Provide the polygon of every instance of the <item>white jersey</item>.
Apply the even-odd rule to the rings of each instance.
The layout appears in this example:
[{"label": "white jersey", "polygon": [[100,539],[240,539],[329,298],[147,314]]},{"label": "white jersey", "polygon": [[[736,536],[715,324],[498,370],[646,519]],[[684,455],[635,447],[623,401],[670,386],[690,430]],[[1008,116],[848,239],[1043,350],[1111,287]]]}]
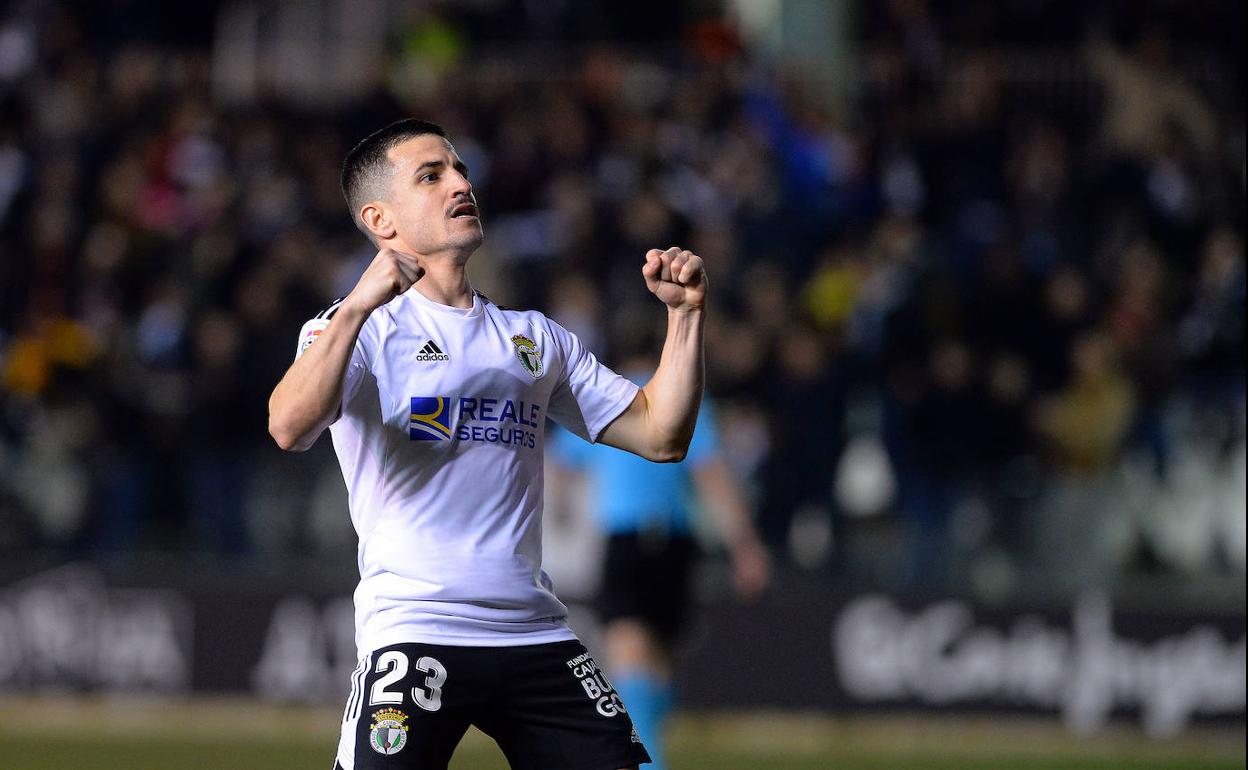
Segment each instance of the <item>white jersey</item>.
[{"label": "white jersey", "polygon": [[[370,314],[359,335],[346,375],[341,417],[329,428],[349,493],[350,514],[359,537],[358,562],[361,578],[355,594],[357,646],[361,653],[396,643],[420,642],[452,645],[505,646],[575,639],[566,622],[567,608],[555,597],[549,577],[541,569],[544,425],[547,416],[590,442],[632,402],[638,387],[599,363],[575,336],[539,312],[503,310],[475,293],[471,309],[457,309],[430,301],[413,288]],[[336,306],[304,325],[298,350],[301,354],[327,326]]]}]

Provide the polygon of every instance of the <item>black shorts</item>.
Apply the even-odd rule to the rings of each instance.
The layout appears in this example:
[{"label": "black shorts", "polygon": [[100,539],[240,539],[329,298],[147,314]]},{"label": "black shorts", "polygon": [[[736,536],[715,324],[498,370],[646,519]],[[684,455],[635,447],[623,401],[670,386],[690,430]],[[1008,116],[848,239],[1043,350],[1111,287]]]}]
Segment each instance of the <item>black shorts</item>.
[{"label": "black shorts", "polygon": [[344,717],[337,767],[348,770],[446,770],[454,750],[471,724],[496,740],[513,770],[618,770],[651,761],[611,683],[579,641],[514,647],[467,647],[402,643],[377,650],[364,657],[355,673]]},{"label": "black shorts", "polygon": [[698,551],[697,542],[687,535],[675,535],[644,530],[639,532],[610,535],[607,542],[605,563],[598,604],[603,623],[622,618],[635,618],[649,626],[663,642],[670,643],[675,639],[683,622],[689,601],[691,573]]}]

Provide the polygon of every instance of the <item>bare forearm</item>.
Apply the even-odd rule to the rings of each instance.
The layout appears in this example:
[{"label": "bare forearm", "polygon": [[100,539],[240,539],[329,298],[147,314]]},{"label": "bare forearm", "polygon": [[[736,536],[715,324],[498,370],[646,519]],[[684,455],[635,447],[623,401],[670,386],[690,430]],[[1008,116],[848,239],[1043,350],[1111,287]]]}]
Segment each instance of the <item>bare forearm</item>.
[{"label": "bare forearm", "polygon": [[292,365],[275,388],[269,400],[269,432],[282,449],[300,451],[308,449],[324,429],[338,416],[343,396],[344,379],[356,340],[369,313],[345,302],[318,338]]},{"label": "bare forearm", "polygon": [[701,309],[683,310],[669,309],[667,334],[658,368],[643,390],[646,402],[646,431],[656,451],[666,459],[683,459],[692,438],[704,387],[703,313]]},{"label": "bare forearm", "polygon": [[680,462],[685,456],[692,438],[703,393],[704,374],[703,331],[707,281],[702,259],[686,250],[673,247],[663,251],[654,248],[648,252],[642,272],[649,290],[668,307],[668,329],[658,369],[625,411],[603,430],[597,440],[657,462]]}]

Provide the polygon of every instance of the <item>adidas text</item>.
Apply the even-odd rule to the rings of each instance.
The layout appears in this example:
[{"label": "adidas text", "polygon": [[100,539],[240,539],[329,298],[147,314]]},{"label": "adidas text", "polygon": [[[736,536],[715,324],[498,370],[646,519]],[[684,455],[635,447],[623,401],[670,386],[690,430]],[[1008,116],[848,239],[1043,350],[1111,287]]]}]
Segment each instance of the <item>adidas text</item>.
[{"label": "adidas text", "polygon": [[434,341],[429,340],[422,348],[416,357],[416,361],[450,361],[450,356],[444,353]]}]

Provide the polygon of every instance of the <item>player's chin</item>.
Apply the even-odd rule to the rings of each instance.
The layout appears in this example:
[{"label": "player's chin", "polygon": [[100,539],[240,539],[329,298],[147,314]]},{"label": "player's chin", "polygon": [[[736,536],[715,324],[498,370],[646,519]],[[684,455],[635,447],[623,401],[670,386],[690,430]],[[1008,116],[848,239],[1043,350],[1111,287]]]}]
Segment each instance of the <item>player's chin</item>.
[{"label": "player's chin", "polygon": [[454,246],[461,248],[474,248],[481,245],[484,239],[483,230],[478,219],[474,218],[470,220],[464,220],[456,221],[448,238]]},{"label": "player's chin", "polygon": [[481,232],[482,228],[481,219],[476,216],[463,216],[450,219],[452,231],[472,231]]}]

